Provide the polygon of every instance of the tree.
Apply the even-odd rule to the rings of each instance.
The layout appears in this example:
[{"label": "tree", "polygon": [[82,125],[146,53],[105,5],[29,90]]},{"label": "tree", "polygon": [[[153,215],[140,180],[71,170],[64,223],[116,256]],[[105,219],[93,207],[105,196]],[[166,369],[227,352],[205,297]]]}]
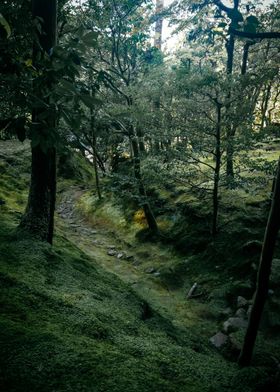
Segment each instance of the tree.
[{"label": "tree", "polygon": [[[42,240],[52,243],[53,235],[56,186],[56,151],[53,143],[40,143],[43,137],[47,140],[51,140],[51,134],[55,134],[56,122],[56,118],[55,107],[51,106],[48,99],[48,92],[53,86],[53,77],[51,72],[46,72],[41,75],[42,69],[42,63],[50,58],[52,49],[56,45],[57,37],[57,0],[33,0],[32,5],[32,16],[37,27],[33,45],[33,66],[36,70],[37,76],[33,83],[33,95],[36,97],[33,105],[32,114],[32,128],[33,136],[31,172],[31,181],[27,208],[20,224],[20,228],[26,230]],[[39,143],[34,142],[35,136]],[[46,110],[48,114],[46,117]]]},{"label": "tree", "polygon": [[280,226],[280,158],[279,160],[276,175],[274,181],[272,201],[264,237],[258,272],[256,292],[255,292],[252,309],[250,314],[248,327],[246,333],[242,350],[238,362],[240,366],[247,366],[250,364],[257,334],[263,310],[268,293],[269,285],[269,280],[271,269],[273,255],[278,233]]}]

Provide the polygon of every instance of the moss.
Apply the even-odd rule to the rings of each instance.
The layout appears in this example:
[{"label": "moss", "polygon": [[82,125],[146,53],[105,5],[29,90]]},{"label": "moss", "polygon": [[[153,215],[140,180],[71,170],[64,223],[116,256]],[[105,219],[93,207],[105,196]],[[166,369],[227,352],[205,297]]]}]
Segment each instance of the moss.
[{"label": "moss", "polygon": [[[194,211],[177,209],[176,221],[184,222],[184,226],[177,225],[173,240],[187,228],[183,241],[187,238],[188,244],[184,252],[197,252],[184,263],[181,256],[162,243],[140,243],[133,239],[137,226],[130,227],[116,199],[99,203],[91,194],[86,193],[79,207],[89,215],[94,214],[88,221],[99,221],[105,227],[129,234],[136,254],[142,263],[135,270],[124,264],[120,274],[124,280],[131,281],[131,274],[139,274],[139,291],[135,291],[116,276],[99,266],[107,261],[97,260],[93,252],[86,255],[68,239],[69,229],[58,225],[53,247],[18,235],[15,229],[26,198],[28,156],[25,150],[19,150],[18,157],[13,158],[14,146],[9,144],[7,150],[8,159],[0,166],[4,180],[1,184],[1,195],[8,201],[2,208],[2,219],[0,229],[1,334],[0,387],[3,391],[12,392],[40,391],[122,392],[159,392],[205,392],[242,391],[255,392],[266,386],[276,386],[274,374],[269,374],[270,364],[266,366],[257,364],[252,372],[239,371],[235,364],[226,360],[208,345],[209,336],[215,333],[218,326],[215,314],[220,308],[220,301],[230,293],[232,300],[240,291],[245,280],[239,279],[236,287],[227,280],[231,264],[241,265],[246,257],[240,250],[238,238],[242,224],[234,229],[230,226],[228,230],[214,241],[209,239],[205,218],[209,218],[206,204],[199,212],[199,200]],[[200,300],[186,301],[185,291],[195,280],[207,294]],[[276,355],[279,342],[275,336],[270,342],[262,336],[256,351],[263,353],[263,347],[267,347],[267,352]],[[160,271],[160,277],[147,277],[145,266],[153,266]],[[259,238],[254,231],[248,231],[243,242]],[[62,180],[60,190],[70,187],[71,180]],[[231,245],[224,252],[224,246],[228,241]],[[224,290],[223,294],[215,293],[214,289]],[[165,203],[161,203],[161,209],[165,209]]]}]

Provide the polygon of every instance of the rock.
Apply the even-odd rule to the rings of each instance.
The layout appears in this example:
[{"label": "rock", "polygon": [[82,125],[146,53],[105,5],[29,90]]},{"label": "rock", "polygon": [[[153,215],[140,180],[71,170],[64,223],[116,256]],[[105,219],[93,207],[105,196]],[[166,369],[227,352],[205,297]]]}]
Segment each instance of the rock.
[{"label": "rock", "polygon": [[152,274],[156,277],[160,276],[160,272],[155,272]]},{"label": "rock", "polygon": [[116,246],[112,245],[108,245],[107,248],[110,249],[116,249]]},{"label": "rock", "polygon": [[117,251],[113,249],[109,249],[107,252],[108,255],[111,256],[115,256],[117,253]]},{"label": "rock", "polygon": [[240,308],[236,311],[235,316],[239,318],[245,319],[247,318],[247,314],[245,309],[244,308]]},{"label": "rock", "polygon": [[126,260],[131,261],[135,260],[134,259],[134,256],[132,255],[127,255],[126,258]]},{"label": "rock", "polygon": [[90,233],[92,234],[96,234],[99,233],[95,230],[90,230]]},{"label": "rock", "polygon": [[157,271],[155,269],[154,267],[149,267],[144,271],[147,273],[151,274]]},{"label": "rock", "polygon": [[223,316],[228,316],[232,314],[232,309],[229,307],[227,307],[227,308],[221,311],[220,314]]},{"label": "rock", "polygon": [[247,321],[239,317],[231,317],[226,321],[224,322],[223,327],[224,331],[227,333],[233,332],[239,329],[248,327],[247,326]]},{"label": "rock", "polygon": [[268,291],[268,295],[271,296],[274,294],[274,290],[270,289]]},{"label": "rock", "polygon": [[215,347],[219,349],[220,348],[225,345],[228,341],[229,340],[228,336],[221,332],[219,332],[217,333],[209,339],[210,343],[212,343]]},{"label": "rock", "polygon": [[118,253],[117,253],[116,257],[119,259],[120,259],[124,258],[125,254],[122,252]]},{"label": "rock", "polygon": [[248,302],[244,297],[240,296],[238,296],[237,299],[237,308],[241,308],[246,307],[248,306]]}]

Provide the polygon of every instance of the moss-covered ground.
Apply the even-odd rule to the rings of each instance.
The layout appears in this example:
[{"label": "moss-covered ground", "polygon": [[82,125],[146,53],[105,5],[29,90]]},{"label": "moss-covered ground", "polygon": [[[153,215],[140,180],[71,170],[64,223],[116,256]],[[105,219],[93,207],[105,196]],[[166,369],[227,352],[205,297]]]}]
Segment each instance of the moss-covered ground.
[{"label": "moss-covered ground", "polygon": [[[223,355],[210,346],[209,339],[220,327],[223,308],[234,302],[238,294],[251,294],[248,271],[238,272],[255,250],[253,246],[242,247],[244,241],[260,239],[262,222],[257,232],[243,237],[242,242],[238,241],[238,231],[247,225],[241,222],[235,233],[228,231],[214,243],[194,250],[193,245],[184,250],[186,257],[174,250],[174,244],[138,242],[122,221],[117,223],[122,215],[114,203],[109,203],[110,215],[100,203],[96,219],[89,214],[91,203],[86,189],[78,192],[78,184],[63,180],[59,186],[59,205],[63,207],[67,203],[78,207],[76,214],[57,218],[56,233],[53,247],[19,234],[16,228],[26,202],[28,181],[28,146],[12,142],[1,142],[0,151],[1,189],[0,199],[6,201],[1,206],[0,248],[1,310],[1,361],[0,387],[2,391],[103,392],[172,392],[221,392],[225,391],[242,392],[278,391],[276,362],[279,358],[279,342],[271,326],[260,334],[253,366],[246,369],[239,369],[234,360]],[[120,260],[107,254],[108,245],[133,256],[135,262]],[[204,294],[196,300],[186,300],[186,292],[196,280]],[[234,251],[223,250],[228,237],[236,240]],[[275,289],[274,306],[279,309]],[[86,217],[79,214],[78,209],[87,212]],[[146,271],[152,267],[159,275]],[[195,241],[193,231],[187,234]],[[89,231],[96,228],[96,233]]]}]

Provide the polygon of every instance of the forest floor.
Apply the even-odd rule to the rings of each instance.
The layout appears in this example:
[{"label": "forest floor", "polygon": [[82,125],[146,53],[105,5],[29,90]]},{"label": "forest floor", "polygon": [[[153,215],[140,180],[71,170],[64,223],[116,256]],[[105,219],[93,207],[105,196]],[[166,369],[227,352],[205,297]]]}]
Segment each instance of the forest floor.
[{"label": "forest floor", "polygon": [[[133,239],[115,226],[109,215],[107,220],[96,219],[81,208],[81,202],[89,190],[84,182],[81,186],[76,182],[63,180],[59,182],[55,240],[53,247],[17,234],[16,228],[26,203],[29,177],[29,147],[15,142],[0,142],[0,199],[6,201],[1,207],[0,248],[1,312],[0,321],[1,329],[0,388],[6,392],[166,392],[261,392],[269,389],[277,392],[277,343],[273,334],[269,339],[259,335],[255,359],[252,367],[240,370],[236,364],[236,354],[227,347],[220,352],[210,345],[209,338],[222,328],[223,322],[236,311],[234,305],[239,294],[243,294],[242,287],[235,276],[228,280],[219,263],[211,264],[203,254],[186,257],[174,250],[171,245],[160,242],[145,242]],[[198,290],[204,295],[189,300],[186,295],[194,282],[199,282]],[[231,309],[225,299],[229,286],[231,291]],[[233,335],[237,345],[242,341],[243,332]],[[181,274],[184,278],[181,285]]]}]

